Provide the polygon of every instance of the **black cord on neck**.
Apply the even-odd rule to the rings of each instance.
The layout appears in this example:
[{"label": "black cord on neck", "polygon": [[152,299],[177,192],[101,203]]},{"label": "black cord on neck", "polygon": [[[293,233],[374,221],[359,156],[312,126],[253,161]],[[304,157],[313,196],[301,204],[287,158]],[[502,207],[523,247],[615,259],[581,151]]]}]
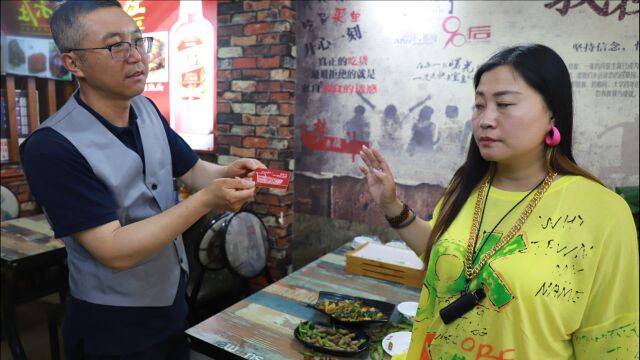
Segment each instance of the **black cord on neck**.
[{"label": "black cord on neck", "polygon": [[521,199],[499,220],[493,228],[488,234],[481,242],[480,246],[476,254],[476,247],[477,241],[482,224],[486,206],[494,175],[493,173],[490,180],[489,188],[487,191],[483,205],[480,221],[475,236],[474,240],[473,253],[474,254],[471,266],[474,265],[486,242],[496,229],[503,220],[519,205],[530,195],[537,189],[540,187],[546,178],[546,177],[542,180]]}]

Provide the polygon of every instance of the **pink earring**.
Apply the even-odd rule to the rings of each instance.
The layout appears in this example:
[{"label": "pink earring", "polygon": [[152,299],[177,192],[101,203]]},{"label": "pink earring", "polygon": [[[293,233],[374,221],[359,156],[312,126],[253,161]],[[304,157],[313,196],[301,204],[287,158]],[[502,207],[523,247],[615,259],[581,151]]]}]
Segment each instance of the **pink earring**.
[{"label": "pink earring", "polygon": [[551,137],[548,133],[545,137],[545,142],[548,146],[553,147],[557,146],[560,142],[561,140],[561,136],[559,130],[554,126],[552,126],[551,133]]}]

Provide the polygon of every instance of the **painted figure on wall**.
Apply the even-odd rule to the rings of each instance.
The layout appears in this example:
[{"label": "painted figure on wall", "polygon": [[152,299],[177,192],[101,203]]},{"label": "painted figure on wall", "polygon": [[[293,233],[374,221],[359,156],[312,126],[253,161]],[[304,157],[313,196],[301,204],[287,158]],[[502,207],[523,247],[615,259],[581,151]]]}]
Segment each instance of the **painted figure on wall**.
[{"label": "painted figure on wall", "polygon": [[418,119],[414,124],[412,128],[412,137],[407,148],[407,152],[412,156],[417,153],[429,153],[433,151],[436,144],[439,142],[440,138],[438,132],[437,125],[433,122],[431,120],[434,110],[431,106],[426,105],[421,108]]},{"label": "painted figure on wall", "polygon": [[[381,117],[380,125],[381,129],[380,135],[377,144],[380,150],[386,153],[393,153],[397,154],[403,149],[402,142],[402,133],[403,123],[413,111],[422,105],[427,101],[431,99],[431,95],[427,97],[409,108],[406,114],[400,113],[394,104],[387,105],[382,113],[377,112]],[[357,95],[373,110],[375,111],[376,107],[372,102],[359,93]]]},{"label": "painted figure on wall", "polygon": [[370,137],[370,123],[365,116],[366,108],[361,105],[357,105],[354,109],[354,114],[352,118],[345,123],[344,128],[347,134],[347,138],[351,140],[355,139],[363,141],[369,141]]}]

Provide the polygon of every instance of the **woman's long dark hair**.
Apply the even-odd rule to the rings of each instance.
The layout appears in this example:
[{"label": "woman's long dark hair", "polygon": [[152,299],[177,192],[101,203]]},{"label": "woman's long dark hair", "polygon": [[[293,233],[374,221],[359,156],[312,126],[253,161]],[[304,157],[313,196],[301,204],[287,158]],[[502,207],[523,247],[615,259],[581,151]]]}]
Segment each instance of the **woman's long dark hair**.
[{"label": "woman's long dark hair", "polygon": [[[571,80],[569,72],[562,58],[554,51],[548,47],[538,44],[511,47],[500,51],[479,67],[474,76],[474,88],[477,89],[483,74],[500,66],[507,65],[516,71],[530,87],[534,89],[542,96],[554,119],[554,124],[561,134],[561,142],[557,147],[546,147],[546,163],[547,171],[554,171],[560,174],[580,175],[602,184],[597,178],[577,165],[572,154],[573,104]],[[478,185],[492,166],[491,162],[483,159],[474,138],[472,137],[466,159],[462,166],[456,171],[443,195],[440,211],[430,235],[426,246],[424,260],[428,262],[433,246],[437,240],[450,226],[473,191]]]}]

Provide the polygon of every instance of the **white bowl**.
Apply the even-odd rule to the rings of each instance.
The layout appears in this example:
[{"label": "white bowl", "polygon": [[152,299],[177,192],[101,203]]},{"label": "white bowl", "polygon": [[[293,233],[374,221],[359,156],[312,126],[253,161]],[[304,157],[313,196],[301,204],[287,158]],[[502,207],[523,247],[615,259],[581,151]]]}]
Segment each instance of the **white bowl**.
[{"label": "white bowl", "polygon": [[382,341],[382,346],[385,352],[391,356],[404,353],[408,351],[410,345],[411,337],[412,332],[406,331],[402,331],[400,332],[395,332],[387,335]]},{"label": "white bowl", "polygon": [[411,321],[412,323],[415,318],[417,312],[418,304],[417,302],[403,302],[397,305],[397,307],[398,312],[399,312],[406,318],[410,321]]}]

